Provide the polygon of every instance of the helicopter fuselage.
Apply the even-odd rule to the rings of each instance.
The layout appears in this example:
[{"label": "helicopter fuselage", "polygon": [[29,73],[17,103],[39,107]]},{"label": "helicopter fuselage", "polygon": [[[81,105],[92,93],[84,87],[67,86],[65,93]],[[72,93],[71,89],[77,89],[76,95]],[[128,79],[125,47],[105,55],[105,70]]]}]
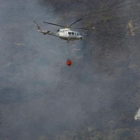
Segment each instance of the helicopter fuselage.
[{"label": "helicopter fuselage", "polygon": [[69,28],[58,29],[56,33],[55,31],[55,33],[50,31],[42,30],[36,22],[34,20],[35,25],[37,28],[38,32],[45,34],[43,35],[48,35],[46,34],[53,36],[59,37],[61,39],[70,41],[71,40],[79,40],[83,39],[83,35],[82,37],[79,32],[75,31],[73,31]]},{"label": "helicopter fuselage", "polygon": [[58,29],[56,34],[57,34],[58,37],[65,40],[78,40],[83,39],[83,36],[80,35],[79,32],[73,31],[68,28],[63,28],[65,29]]}]

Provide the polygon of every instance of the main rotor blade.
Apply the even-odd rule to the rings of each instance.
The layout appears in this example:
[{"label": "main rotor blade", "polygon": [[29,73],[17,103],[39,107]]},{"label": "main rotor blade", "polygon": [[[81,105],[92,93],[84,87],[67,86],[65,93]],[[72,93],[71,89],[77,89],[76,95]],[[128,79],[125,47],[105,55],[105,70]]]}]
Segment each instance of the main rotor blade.
[{"label": "main rotor blade", "polygon": [[69,27],[70,27],[74,24],[83,19],[81,18],[77,20],[68,26]]},{"label": "main rotor blade", "polygon": [[93,29],[81,28],[72,28],[74,29],[78,29],[87,30],[91,30]]},{"label": "main rotor blade", "polygon": [[53,25],[61,27],[65,27],[65,26],[52,23],[47,22],[43,22],[51,25]]}]

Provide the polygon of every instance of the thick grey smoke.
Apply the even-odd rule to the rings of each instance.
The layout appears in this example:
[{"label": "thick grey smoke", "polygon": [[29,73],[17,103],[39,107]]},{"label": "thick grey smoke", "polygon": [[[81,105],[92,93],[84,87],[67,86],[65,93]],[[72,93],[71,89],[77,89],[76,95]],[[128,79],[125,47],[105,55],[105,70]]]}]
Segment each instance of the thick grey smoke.
[{"label": "thick grey smoke", "polygon": [[[54,31],[57,30],[57,27],[42,24],[43,21],[58,22],[65,25],[72,22],[79,17],[73,17],[76,11],[80,12],[91,9],[90,4],[91,1],[79,4],[78,1],[72,4],[70,1],[64,2],[63,8],[57,1],[29,0],[10,0],[0,0],[0,84],[0,138],[6,138],[12,140],[30,140],[34,139],[36,140],[42,135],[60,134],[67,130],[78,131],[81,127],[94,125],[98,127],[104,127],[110,119],[117,119],[120,113],[125,111],[126,113],[135,112],[135,105],[129,105],[130,98],[132,98],[132,94],[135,95],[134,99],[138,105],[139,97],[137,93],[139,92],[139,56],[139,43],[138,39],[131,39],[131,37],[126,35],[129,30],[127,30],[127,22],[121,19],[115,23],[102,24],[105,22],[100,22],[101,15],[95,17],[92,15],[86,18],[81,24],[85,25],[86,21],[95,20],[100,23],[97,25],[95,21],[96,28],[101,30],[93,32],[81,32],[86,38],[81,42],[76,42],[71,44],[73,64],[70,68],[65,65],[65,61],[70,54],[68,52],[67,43],[57,38],[49,36],[44,36],[36,31],[33,21],[35,20],[43,29]],[[107,27],[112,25],[112,28],[116,27],[111,35],[106,33],[112,33]],[[95,3],[94,8],[100,7],[100,1]],[[124,25],[126,28],[120,29]],[[117,15],[117,11],[113,13]]]},{"label": "thick grey smoke", "polygon": [[[74,83],[71,81],[73,81],[70,77],[70,84],[66,83],[64,77],[71,76],[72,73],[68,73],[73,69],[66,68],[65,62],[68,56],[67,48],[67,44],[59,39],[48,36],[44,36],[38,33],[34,25],[33,20],[37,21],[43,29],[56,30],[56,27],[48,26],[41,24],[45,20],[54,22],[54,19],[58,18],[58,14],[53,12],[53,7],[48,4],[44,8],[39,1],[32,1],[28,0],[24,1],[19,1],[13,0],[11,1],[1,1],[0,15],[1,23],[0,42],[1,46],[0,53],[0,82],[1,80],[0,89],[1,119],[0,138],[17,139],[23,140],[28,139],[38,139],[40,135],[45,135],[48,133],[58,133],[62,131],[72,129],[73,125],[80,126],[81,121],[85,121],[86,117],[80,103],[78,98],[75,98],[74,89],[72,91],[68,91],[73,87],[76,88]],[[63,75],[63,71],[69,72]],[[71,94],[73,91],[73,97]],[[78,121],[75,119],[78,118]]]}]

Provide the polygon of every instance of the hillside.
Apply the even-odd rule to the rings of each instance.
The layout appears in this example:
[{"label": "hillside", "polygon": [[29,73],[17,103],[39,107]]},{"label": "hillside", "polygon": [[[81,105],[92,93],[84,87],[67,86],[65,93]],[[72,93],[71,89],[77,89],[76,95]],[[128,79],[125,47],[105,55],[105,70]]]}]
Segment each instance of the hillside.
[{"label": "hillside", "polygon": [[[39,0],[33,1],[29,0],[21,1],[12,0],[11,2],[1,0],[1,7],[0,12],[1,26],[0,41],[1,45],[0,58],[0,114],[0,140],[78,140],[139,140],[140,134],[140,122],[133,119],[140,106],[140,16],[140,2],[137,0],[132,1],[128,0],[123,1],[119,0],[78,0],[74,1],[70,0]],[[67,43],[57,38],[42,35],[38,33],[34,26],[34,20],[40,25],[42,29],[56,31],[58,27],[43,24],[43,21],[51,22],[64,25],[68,25],[80,18],[84,18],[72,27],[79,27],[90,28],[90,31],[78,30],[84,37],[83,41],[71,42],[69,51]],[[70,56],[73,62],[71,67],[65,66],[65,61]]]}]

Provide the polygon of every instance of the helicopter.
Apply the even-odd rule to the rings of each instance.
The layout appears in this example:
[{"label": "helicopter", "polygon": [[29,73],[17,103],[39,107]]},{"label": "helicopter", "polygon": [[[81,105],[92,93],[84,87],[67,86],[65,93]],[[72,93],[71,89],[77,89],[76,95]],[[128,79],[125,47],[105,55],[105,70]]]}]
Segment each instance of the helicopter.
[{"label": "helicopter", "polygon": [[[42,30],[38,24],[37,25],[36,21],[34,21],[35,25],[37,28],[38,32],[43,33],[45,35],[47,34],[53,36],[59,37],[61,39],[69,41],[76,40],[82,40],[83,38],[82,34],[81,36],[79,32],[71,30],[71,26],[78,22],[79,21],[83,19],[81,18],[77,20],[68,26],[65,26],[52,23],[48,22],[43,22],[45,23],[56,26],[63,27],[62,29],[58,29],[57,32],[54,33],[54,32]],[[91,29],[81,28],[74,28],[72,29],[78,29],[89,30]]]},{"label": "helicopter", "polygon": [[[79,32],[71,30],[71,26],[78,22],[79,21],[83,19],[81,18],[77,20],[68,26],[65,26],[52,23],[48,22],[43,22],[51,25],[60,26],[58,27],[63,27],[62,29],[58,29],[56,33],[55,31],[55,33],[50,31],[42,30],[38,24],[37,24],[35,20],[34,22],[36,27],[38,31],[39,32],[44,34],[45,35],[47,34],[53,36],[61,38],[59,39],[67,40],[69,45],[69,41],[80,40],[84,39],[83,38],[82,34],[81,36]],[[67,66],[71,66],[72,62],[70,59],[66,59],[68,60],[66,62]],[[76,29],[90,30],[91,29],[81,28],[73,28]]]}]

